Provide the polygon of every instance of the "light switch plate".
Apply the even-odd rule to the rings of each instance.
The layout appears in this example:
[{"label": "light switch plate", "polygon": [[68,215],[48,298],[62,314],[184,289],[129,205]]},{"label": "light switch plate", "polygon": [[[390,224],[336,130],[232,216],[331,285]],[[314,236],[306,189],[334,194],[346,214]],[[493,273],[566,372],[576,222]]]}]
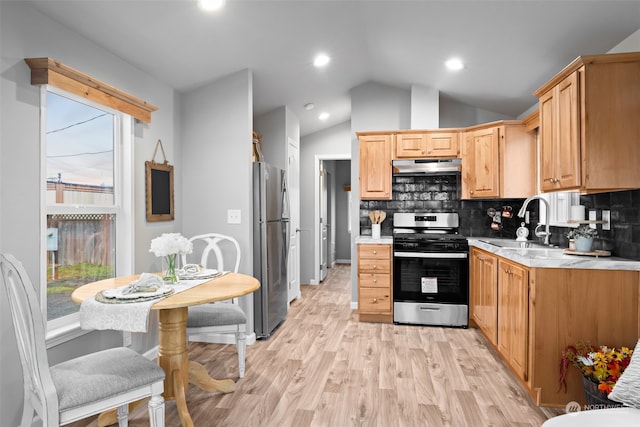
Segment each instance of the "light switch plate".
[{"label": "light switch plate", "polygon": [[[589,218],[587,218],[591,221],[595,221],[596,219],[596,211],[594,210],[589,210],[588,214]],[[590,229],[591,228],[596,229],[596,224],[589,224]]]},{"label": "light switch plate", "polygon": [[229,209],[228,211],[227,220],[228,224],[241,224],[241,210],[237,209]]},{"label": "light switch plate", "polygon": [[132,333],[129,331],[123,331],[123,346],[126,347],[130,347],[132,344]]},{"label": "light switch plate", "polygon": [[605,230],[610,230],[611,228],[610,221],[611,219],[610,210],[603,210],[602,213],[602,222],[603,220],[602,229]]}]

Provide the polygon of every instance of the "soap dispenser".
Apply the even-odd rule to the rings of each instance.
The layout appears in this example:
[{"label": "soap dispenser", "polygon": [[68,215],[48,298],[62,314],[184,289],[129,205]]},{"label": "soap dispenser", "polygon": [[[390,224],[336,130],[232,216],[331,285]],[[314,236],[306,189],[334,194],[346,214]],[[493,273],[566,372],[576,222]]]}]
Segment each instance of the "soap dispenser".
[{"label": "soap dispenser", "polygon": [[529,234],[529,230],[526,227],[524,222],[522,222],[520,227],[516,230],[516,237],[517,235],[516,241],[527,241],[527,238]]}]

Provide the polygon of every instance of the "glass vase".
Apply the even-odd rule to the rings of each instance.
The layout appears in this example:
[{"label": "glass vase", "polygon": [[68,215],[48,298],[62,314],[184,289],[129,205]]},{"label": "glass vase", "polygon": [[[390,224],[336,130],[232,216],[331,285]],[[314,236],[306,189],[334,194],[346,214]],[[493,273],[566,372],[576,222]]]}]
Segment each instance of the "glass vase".
[{"label": "glass vase", "polygon": [[162,257],[162,279],[165,284],[170,285],[174,284],[178,282],[178,278],[176,272],[176,266],[177,254],[171,254],[166,256]]}]

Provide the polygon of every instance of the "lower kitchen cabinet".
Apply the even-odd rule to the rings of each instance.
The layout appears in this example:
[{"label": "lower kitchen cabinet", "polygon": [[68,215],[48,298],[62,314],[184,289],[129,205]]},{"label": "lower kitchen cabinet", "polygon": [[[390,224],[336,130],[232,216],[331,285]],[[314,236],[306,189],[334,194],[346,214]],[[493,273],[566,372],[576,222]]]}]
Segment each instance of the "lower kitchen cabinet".
[{"label": "lower kitchen cabinet", "polygon": [[359,321],[393,323],[392,302],[392,244],[358,244],[358,311]]},{"label": "lower kitchen cabinet", "polygon": [[610,347],[634,347],[640,335],[640,271],[563,268],[538,268],[528,267],[482,250],[471,248],[471,276],[470,286],[472,319],[483,334],[537,405],[562,408],[570,401],[585,403],[581,376],[576,368],[569,367],[566,392],[558,388],[559,363],[564,347],[588,340],[594,345],[606,345]]},{"label": "lower kitchen cabinet", "polygon": [[470,270],[470,280],[471,318],[482,331],[487,338],[493,345],[497,345],[497,321],[498,317],[497,306],[497,274],[498,258],[492,254],[473,248],[472,247],[470,257],[471,261]]},{"label": "lower kitchen cabinet", "polygon": [[498,297],[497,312],[498,320],[497,343],[498,350],[504,359],[508,362],[515,373],[523,380],[527,380],[527,352],[528,330],[528,307],[529,297],[528,293],[529,285],[528,269],[522,267],[516,264],[501,259],[498,263],[498,272],[497,293]]}]

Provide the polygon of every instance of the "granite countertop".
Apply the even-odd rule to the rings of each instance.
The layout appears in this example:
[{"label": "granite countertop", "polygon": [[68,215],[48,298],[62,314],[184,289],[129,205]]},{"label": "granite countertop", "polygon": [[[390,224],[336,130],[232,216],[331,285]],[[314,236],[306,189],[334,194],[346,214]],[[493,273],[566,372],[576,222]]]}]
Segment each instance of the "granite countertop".
[{"label": "granite countertop", "polygon": [[393,242],[393,237],[391,236],[380,236],[380,238],[376,238],[376,239],[373,238],[369,235],[363,235],[356,237],[356,241],[355,239],[356,244],[392,244]]},{"label": "granite countertop", "polygon": [[468,238],[469,246],[477,247],[504,258],[528,267],[539,268],[564,268],[587,269],[610,270],[627,270],[640,271],[640,261],[636,261],[617,257],[599,257],[564,254],[562,248],[542,248],[530,249],[508,248],[500,247],[480,240],[493,240],[495,239],[477,238]]}]

